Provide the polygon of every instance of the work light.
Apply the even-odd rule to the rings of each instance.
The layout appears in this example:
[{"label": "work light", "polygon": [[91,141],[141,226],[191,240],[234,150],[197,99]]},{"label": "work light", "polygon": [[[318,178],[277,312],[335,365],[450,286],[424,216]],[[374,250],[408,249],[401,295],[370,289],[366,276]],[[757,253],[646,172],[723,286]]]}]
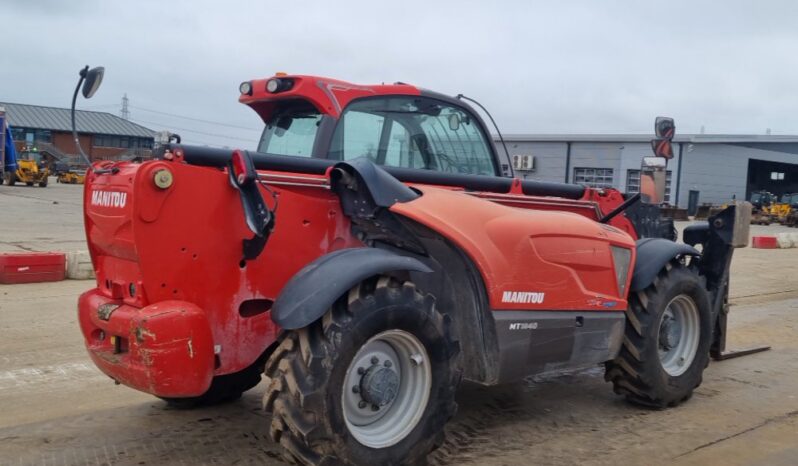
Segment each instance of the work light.
[{"label": "work light", "polygon": [[270,93],[274,93],[283,92],[289,90],[293,87],[293,80],[284,78],[274,78],[269,80],[266,84],[266,90]]},{"label": "work light", "polygon": [[249,81],[245,81],[240,84],[239,89],[240,93],[243,94],[248,95],[252,95],[252,86],[250,82]]}]

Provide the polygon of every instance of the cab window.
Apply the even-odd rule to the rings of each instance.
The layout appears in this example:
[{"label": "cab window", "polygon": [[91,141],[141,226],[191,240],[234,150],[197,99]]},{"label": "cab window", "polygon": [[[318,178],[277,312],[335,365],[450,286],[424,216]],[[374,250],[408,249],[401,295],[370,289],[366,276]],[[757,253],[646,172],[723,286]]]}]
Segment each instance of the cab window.
[{"label": "cab window", "polygon": [[431,98],[396,96],[362,99],[351,103],[343,113],[335,129],[330,151],[330,159],[349,160],[365,156],[380,165],[468,174],[497,175],[488,141],[475,119],[463,109]]},{"label": "cab window", "polygon": [[281,155],[304,157],[311,157],[319,127],[323,118],[320,112],[308,103],[297,102],[283,107],[278,107],[267,123],[260,140],[258,147],[258,152]]}]

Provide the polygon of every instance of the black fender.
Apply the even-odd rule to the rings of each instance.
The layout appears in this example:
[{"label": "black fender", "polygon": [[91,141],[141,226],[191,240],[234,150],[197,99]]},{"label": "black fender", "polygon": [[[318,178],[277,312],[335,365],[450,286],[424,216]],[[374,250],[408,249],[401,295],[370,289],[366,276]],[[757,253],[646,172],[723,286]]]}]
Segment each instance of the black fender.
[{"label": "black fender", "polygon": [[679,256],[687,255],[692,256],[699,256],[702,254],[693,247],[688,245],[660,238],[646,238],[636,241],[636,261],[633,273],[630,289],[631,292],[641,291],[650,285],[654,280],[661,269],[671,260]]},{"label": "black fender", "polygon": [[271,317],[274,322],[284,329],[292,330],[302,328],[321,318],[337,299],[346,293],[354,286],[367,278],[383,273],[404,271],[423,272],[433,272],[430,268],[419,260],[408,256],[404,256],[382,249],[366,247],[339,250],[322,256],[305,266],[288,281],[272,306]]}]

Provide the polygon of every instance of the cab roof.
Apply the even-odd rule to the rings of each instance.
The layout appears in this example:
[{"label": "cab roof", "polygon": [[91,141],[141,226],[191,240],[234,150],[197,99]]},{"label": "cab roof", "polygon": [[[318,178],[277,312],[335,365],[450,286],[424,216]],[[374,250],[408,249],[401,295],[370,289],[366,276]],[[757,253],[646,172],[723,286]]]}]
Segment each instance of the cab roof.
[{"label": "cab roof", "polygon": [[[246,90],[245,84],[249,83],[249,93],[242,92],[239,98],[239,102],[246,104],[258,113],[264,121],[268,121],[277,102],[289,100],[297,100],[301,99],[310,102],[320,112],[337,118],[343,110],[352,100],[363,97],[385,95],[405,95],[414,96],[421,95],[421,91],[418,87],[403,83],[371,85],[355,84],[339,80],[317,76],[303,75],[286,75],[278,74],[268,78],[250,80],[242,83],[241,89]],[[267,82],[277,79],[286,89],[273,92],[267,91]]]}]

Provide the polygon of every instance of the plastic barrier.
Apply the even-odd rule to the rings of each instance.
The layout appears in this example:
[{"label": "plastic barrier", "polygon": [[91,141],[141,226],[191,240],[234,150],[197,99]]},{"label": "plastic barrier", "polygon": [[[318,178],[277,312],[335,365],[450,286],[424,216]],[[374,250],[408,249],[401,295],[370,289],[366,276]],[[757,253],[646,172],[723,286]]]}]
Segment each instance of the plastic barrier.
[{"label": "plastic barrier", "polygon": [[0,253],[0,283],[5,284],[30,283],[57,281],[65,279],[65,254],[61,253],[41,252],[32,252],[28,253]]}]

